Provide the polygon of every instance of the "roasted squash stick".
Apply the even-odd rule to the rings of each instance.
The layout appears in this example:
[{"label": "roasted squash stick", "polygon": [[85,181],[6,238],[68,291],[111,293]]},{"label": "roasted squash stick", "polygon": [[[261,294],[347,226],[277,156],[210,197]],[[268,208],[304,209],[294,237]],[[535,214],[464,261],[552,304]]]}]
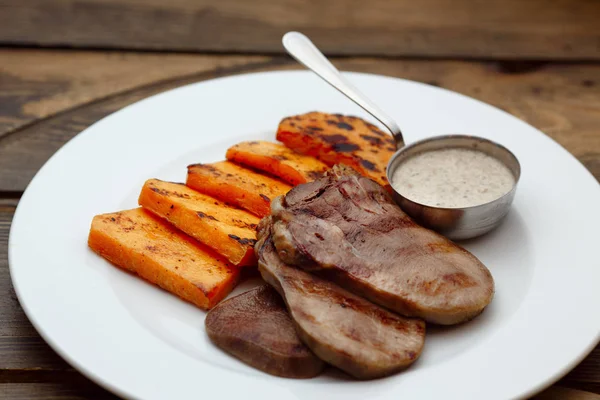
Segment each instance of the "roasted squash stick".
[{"label": "roasted squash stick", "polygon": [[229,148],[226,154],[226,158],[231,161],[268,173],[279,178],[292,185],[296,185],[312,181],[321,177],[323,173],[329,169],[327,165],[313,157],[298,153],[283,145],[276,143],[265,141],[249,141],[239,143]]},{"label": "roasted squash stick", "polygon": [[270,214],[270,204],[272,199],[287,192],[292,188],[288,184],[227,161],[223,161],[210,164],[196,164],[188,166],[188,172],[186,185],[193,189],[218,199],[224,202],[247,210],[260,217]]},{"label": "roasted squash stick", "polygon": [[388,185],[385,169],[390,158],[396,150],[393,138],[372,124],[357,117],[317,112],[312,112],[306,114],[288,117],[281,121],[277,133],[277,139],[293,150],[308,155],[315,157],[330,166],[340,163],[350,166],[365,176],[369,177],[382,185]]},{"label": "roasted squash stick", "polygon": [[98,254],[120,267],[136,274],[150,282],[190,302],[203,309],[210,309],[230,293],[238,280],[240,269],[226,262],[224,258],[176,229],[166,222],[141,208],[107,214],[94,216],[87,244]]},{"label": "roasted squash stick", "polygon": [[254,256],[253,246],[256,241],[256,228],[259,218],[243,210],[237,209],[208,196],[191,189],[183,184],[167,182],[155,179],[146,180],[139,197],[139,204],[147,210],[168,221],[181,230],[214,250],[225,257],[232,264],[237,266],[256,265],[256,260]]}]

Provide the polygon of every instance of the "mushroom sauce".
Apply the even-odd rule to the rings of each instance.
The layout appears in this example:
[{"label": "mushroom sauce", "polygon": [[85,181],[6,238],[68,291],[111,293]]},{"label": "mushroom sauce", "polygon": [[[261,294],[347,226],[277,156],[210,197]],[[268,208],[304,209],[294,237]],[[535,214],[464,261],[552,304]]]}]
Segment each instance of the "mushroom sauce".
[{"label": "mushroom sauce", "polygon": [[450,208],[460,208],[484,204],[497,199],[510,191],[515,183],[515,178],[507,166],[495,158],[480,151],[461,148],[450,148],[430,151],[414,155],[403,162],[397,167],[392,176],[392,185],[396,191],[408,199],[427,206]]}]

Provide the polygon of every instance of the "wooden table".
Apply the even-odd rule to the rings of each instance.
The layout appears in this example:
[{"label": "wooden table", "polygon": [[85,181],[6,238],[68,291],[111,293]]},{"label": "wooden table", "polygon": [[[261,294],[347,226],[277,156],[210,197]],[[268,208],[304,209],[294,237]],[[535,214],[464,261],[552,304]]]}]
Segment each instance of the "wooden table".
[{"label": "wooden table", "polygon": [[[32,327],[20,307],[10,281],[7,257],[7,246],[10,223],[21,194],[37,170],[62,145],[92,123],[126,105],[156,93],[193,82],[239,73],[299,68],[283,53],[279,38],[287,30],[300,30],[310,35],[341,69],[375,73],[405,78],[447,88],[493,104],[539,128],[570,151],[600,181],[600,2],[592,0],[511,0],[482,2],[465,0],[330,1],[306,0],[253,1],[159,0],[0,0],[0,398],[30,399],[35,398],[111,398],[115,397],[79,374],[49,348]],[[580,365],[537,398],[592,399],[600,395],[600,348],[596,348]]]}]

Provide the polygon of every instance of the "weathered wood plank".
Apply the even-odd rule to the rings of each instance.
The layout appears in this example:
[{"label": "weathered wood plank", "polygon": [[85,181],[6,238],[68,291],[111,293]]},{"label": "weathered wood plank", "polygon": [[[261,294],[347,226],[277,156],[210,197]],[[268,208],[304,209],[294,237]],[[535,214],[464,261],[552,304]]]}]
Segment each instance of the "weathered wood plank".
[{"label": "weathered wood plank", "polygon": [[559,382],[560,385],[567,387],[575,388],[600,394],[600,344],[575,368],[563,378]]},{"label": "weathered wood plank", "polygon": [[[0,394],[1,398],[16,400],[31,400],[52,399],[75,400],[98,399],[117,399],[117,397],[90,382],[87,385],[83,384],[75,386],[72,382],[66,383],[34,383],[26,384],[16,383],[0,384]],[[533,398],[533,400],[596,400],[600,399],[600,395],[588,392],[556,386],[553,386]]]},{"label": "weathered wood plank", "polygon": [[287,30],[299,30],[308,34],[327,52],[333,55],[370,55],[451,57],[567,59],[600,59],[600,2],[587,0],[493,0],[482,2],[466,0],[372,0],[368,2],[357,0],[340,0],[333,2],[314,0],[256,0],[251,2],[236,0],[182,0],[167,2],[160,0],[1,0],[0,5],[0,44],[192,51],[243,52],[282,52],[280,38]]},{"label": "weathered wood plank", "polygon": [[117,96],[113,96],[84,105],[59,113],[56,117],[39,119],[37,123],[31,123],[26,127],[0,137],[0,191],[22,191],[30,180],[48,158],[65,143],[74,136],[93,123],[107,115],[141,99],[172,88],[191,83],[204,79],[216,77],[225,72],[213,71],[206,74],[199,74],[147,85]]},{"label": "weathered wood plank", "polygon": [[[74,400],[99,399],[117,399],[117,397],[104,390],[91,382],[87,384],[75,385],[71,382],[67,383],[30,383],[26,384],[18,383],[14,383],[0,384],[0,397],[15,400],[32,400],[51,399]],[[596,400],[600,399],[600,395],[584,391],[557,386],[553,386],[531,399],[536,400]]]},{"label": "weathered wood plank", "polygon": [[0,383],[0,398],[4,399],[19,400],[47,400],[51,399],[70,400],[109,400],[118,399],[118,397],[110,393],[99,386],[79,375],[81,379],[75,382],[73,380],[65,381],[55,381],[48,383]]},{"label": "weathered wood plank", "polygon": [[0,138],[5,134],[32,122],[78,106],[129,91],[138,87],[183,79],[193,76],[213,77],[223,73],[234,73],[244,68],[271,62],[271,57],[253,56],[210,56],[175,54],[130,53],[112,52],[35,51],[18,49],[2,49],[0,55]]},{"label": "weathered wood plank", "polygon": [[[57,71],[60,58],[47,51],[24,51],[18,60],[12,59],[11,71],[19,71],[19,65],[39,65],[36,69],[25,69],[14,81],[3,90],[3,106],[12,113],[6,119],[23,119],[15,122],[17,127],[0,136],[0,191],[21,191],[45,161],[63,144],[87,126],[104,116],[128,104],[155,93],[195,81],[249,70],[298,68],[296,64],[288,60],[288,65],[279,65],[289,59],[277,58],[261,58],[249,63],[242,57],[230,67],[182,75],[181,69],[172,70],[170,65],[181,63],[179,56],[165,56],[160,64],[145,63],[145,58],[125,55],[117,60],[91,53],[77,63],[77,68],[66,68],[64,73],[44,73],[47,64],[50,70]],[[341,69],[384,74],[428,83],[460,92],[499,107],[525,120],[545,132],[569,150],[600,180],[600,135],[597,128],[600,124],[600,66],[591,64],[535,64],[484,62],[395,60],[364,58],[344,58],[333,60]],[[132,88],[128,80],[120,75],[108,75],[104,71],[112,69],[113,62],[130,76],[139,74],[138,86]],[[39,93],[49,86],[63,87],[45,96],[22,100],[21,92]],[[197,56],[205,66],[223,65],[204,56]],[[194,56],[186,56],[188,65],[192,68]],[[167,71],[160,74],[151,71],[158,68]],[[39,73],[45,80],[34,81]],[[96,74],[88,70],[96,67]],[[133,67],[122,65],[131,62]],[[0,62],[4,52],[0,50]],[[82,84],[68,82],[87,82]],[[227,62],[216,56],[223,63]]]},{"label": "weathered wood plank", "polygon": [[600,395],[584,391],[573,389],[557,386],[552,386],[543,392],[534,397],[533,400],[600,400]]}]

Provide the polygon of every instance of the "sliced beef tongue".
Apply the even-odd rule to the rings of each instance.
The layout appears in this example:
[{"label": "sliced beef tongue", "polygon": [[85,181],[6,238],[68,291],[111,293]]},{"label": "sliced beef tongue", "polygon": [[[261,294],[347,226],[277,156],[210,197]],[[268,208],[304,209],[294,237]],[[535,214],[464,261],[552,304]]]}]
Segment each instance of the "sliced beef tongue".
[{"label": "sliced beef tongue", "polygon": [[284,262],[318,274],[376,303],[407,316],[416,316],[436,324],[455,324],[471,319],[480,313],[491,301],[494,291],[493,279],[487,268],[472,254],[440,235],[416,224],[395,204],[383,187],[343,166],[335,166],[321,179],[297,186],[286,195],[275,199],[272,204],[273,241],[279,256]]},{"label": "sliced beef tongue", "polygon": [[284,299],[302,341],[321,359],[360,379],[370,379],[388,375],[407,367],[418,358],[424,345],[425,333],[425,323],[421,320],[401,317],[345,290],[333,283],[291,266],[285,265],[277,255],[269,231],[269,223],[263,223],[260,238],[255,247],[259,264],[259,270],[264,279],[276,289]]},{"label": "sliced beef tongue", "polygon": [[206,317],[205,324],[208,336],[217,346],[248,364],[265,372],[278,376],[293,378],[309,378],[318,375],[326,365],[308,349],[300,340],[297,334],[293,323],[279,294],[270,285],[264,285],[231,298],[221,303],[211,310]]}]

